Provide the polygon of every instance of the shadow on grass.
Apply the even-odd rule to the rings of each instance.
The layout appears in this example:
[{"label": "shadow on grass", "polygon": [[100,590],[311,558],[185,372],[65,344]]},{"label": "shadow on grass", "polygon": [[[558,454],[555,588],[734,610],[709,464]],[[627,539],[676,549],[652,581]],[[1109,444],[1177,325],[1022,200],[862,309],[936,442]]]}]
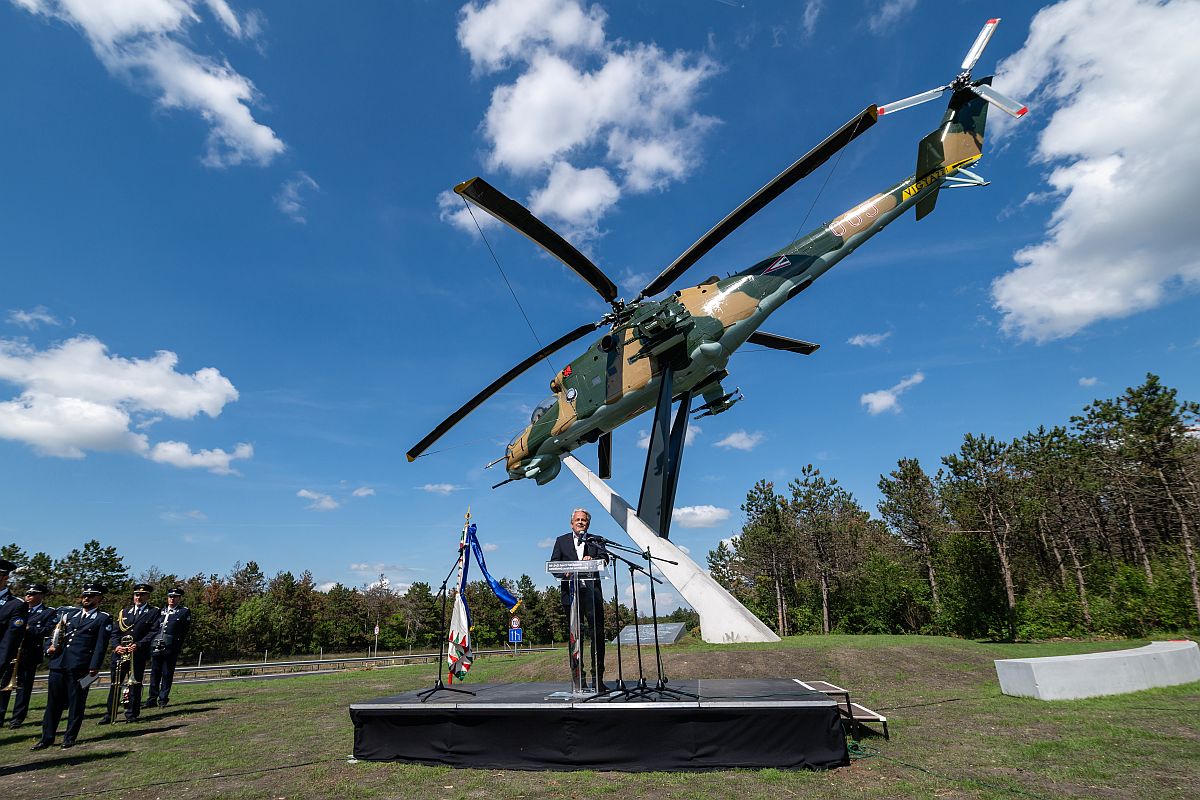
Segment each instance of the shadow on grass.
[{"label": "shadow on grass", "polygon": [[[86,738],[86,742],[105,743],[110,743],[124,739],[171,731],[184,727],[182,724],[164,725],[153,727],[137,724],[133,725],[126,725],[116,730],[112,730],[102,735]],[[81,738],[79,743],[85,743],[85,739]]]},{"label": "shadow on grass", "polygon": [[22,774],[38,770],[80,766],[86,763],[128,756],[130,751],[104,751],[36,760],[29,763],[0,767],[0,777]]}]

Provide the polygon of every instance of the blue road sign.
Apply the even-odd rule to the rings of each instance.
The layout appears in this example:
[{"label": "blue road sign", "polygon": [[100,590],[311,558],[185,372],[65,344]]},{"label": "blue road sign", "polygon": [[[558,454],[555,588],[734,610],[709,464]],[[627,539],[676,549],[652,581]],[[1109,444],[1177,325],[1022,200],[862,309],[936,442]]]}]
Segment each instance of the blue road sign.
[{"label": "blue road sign", "polygon": [[520,628],[510,628],[508,631],[508,642],[511,644],[515,644],[522,643],[523,639],[523,630]]}]

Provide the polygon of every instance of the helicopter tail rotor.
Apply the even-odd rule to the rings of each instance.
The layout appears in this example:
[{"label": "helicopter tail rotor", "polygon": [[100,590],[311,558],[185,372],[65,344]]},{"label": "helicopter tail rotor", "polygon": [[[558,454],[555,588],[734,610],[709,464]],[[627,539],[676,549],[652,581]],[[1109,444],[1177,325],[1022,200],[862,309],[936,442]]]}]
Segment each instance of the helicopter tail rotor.
[{"label": "helicopter tail rotor", "polygon": [[986,22],[963,60],[960,74],[948,84],[894,102],[880,105],[877,112],[880,116],[893,113],[939,98],[947,91],[969,91],[1017,118],[1024,116],[1028,109],[1024,103],[1013,99],[990,87],[990,79],[972,80],[971,72],[978,61],[1000,22],[1000,18],[993,18]]}]

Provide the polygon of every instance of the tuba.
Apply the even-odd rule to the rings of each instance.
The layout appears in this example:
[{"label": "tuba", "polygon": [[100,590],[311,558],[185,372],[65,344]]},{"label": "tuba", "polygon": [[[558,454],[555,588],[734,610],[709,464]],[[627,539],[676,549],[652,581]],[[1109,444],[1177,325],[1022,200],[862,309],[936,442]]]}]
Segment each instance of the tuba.
[{"label": "tuba", "polygon": [[[23,648],[19,646],[17,648],[17,655],[9,663],[11,670],[9,678],[2,687],[0,685],[0,693],[11,692],[20,688],[19,677],[20,661]],[[0,669],[0,674],[2,674],[2,669]]]},{"label": "tuba", "polygon": [[[115,719],[120,706],[128,706],[131,687],[135,684],[132,666],[133,653],[127,651],[121,655],[110,677],[110,684],[116,690],[112,692],[112,704],[108,714]],[[125,634],[120,641],[120,646],[127,647],[134,643],[133,635]]]}]

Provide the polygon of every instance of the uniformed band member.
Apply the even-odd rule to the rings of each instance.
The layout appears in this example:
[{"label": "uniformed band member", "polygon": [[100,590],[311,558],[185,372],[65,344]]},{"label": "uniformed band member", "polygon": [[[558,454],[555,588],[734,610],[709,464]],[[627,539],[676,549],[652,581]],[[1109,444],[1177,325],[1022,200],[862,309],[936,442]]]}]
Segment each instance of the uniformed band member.
[{"label": "uniformed band member", "polygon": [[[5,559],[0,559],[0,687],[6,687],[13,676],[25,631],[26,617],[26,604],[11,593],[8,585],[11,573],[17,567],[14,563]],[[0,702],[3,708],[7,708],[10,692],[0,690]],[[0,719],[4,715],[0,709]]]},{"label": "uniformed band member", "polygon": [[[56,620],[55,609],[44,604],[43,600],[47,589],[44,585],[33,583],[25,589],[25,602],[27,607],[26,630],[21,647],[15,687],[13,691],[13,707],[9,728],[16,729],[22,725],[27,715],[36,672],[44,657],[45,642]],[[0,724],[3,724],[5,698],[0,697]]]},{"label": "uniformed band member", "polygon": [[103,586],[90,584],[83,589],[80,602],[81,608],[71,608],[60,613],[56,625],[61,624],[62,629],[55,645],[55,630],[51,634],[51,642],[46,652],[49,657],[48,693],[41,738],[31,749],[40,750],[53,745],[58,724],[65,708],[68,714],[68,721],[62,744],[63,750],[74,745],[83,720],[90,680],[94,679],[104,662],[113,628],[112,616],[98,609],[103,593]]},{"label": "uniformed band member", "polygon": [[[159,608],[148,605],[147,600],[154,587],[145,583],[139,583],[134,587],[132,605],[117,613],[112,639],[113,649],[110,662],[110,688],[105,713],[98,724],[111,724],[126,689],[128,694],[124,715],[127,722],[136,721],[140,715],[142,686],[151,651],[151,645],[159,620]],[[118,676],[119,666],[125,657],[129,657],[130,670],[123,682]]]},{"label": "uniformed band member", "polygon": [[167,706],[171,687],[178,657],[190,626],[190,610],[181,605],[182,590],[174,586],[167,592],[167,606],[161,610],[151,646],[151,672],[149,693],[145,707]]}]

